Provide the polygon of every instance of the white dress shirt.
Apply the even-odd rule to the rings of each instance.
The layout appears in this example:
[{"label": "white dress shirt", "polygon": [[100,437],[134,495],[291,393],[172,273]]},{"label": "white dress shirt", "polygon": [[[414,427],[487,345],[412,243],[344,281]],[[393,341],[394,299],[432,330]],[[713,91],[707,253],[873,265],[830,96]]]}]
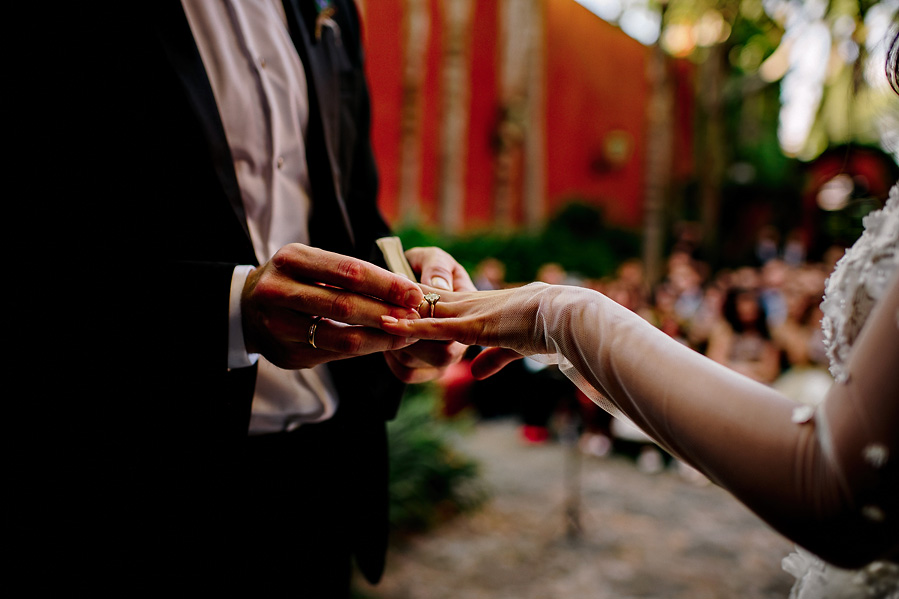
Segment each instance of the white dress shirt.
[{"label": "white dress shirt", "polygon": [[[260,263],[269,260],[279,248],[289,243],[308,243],[308,216],[310,205],[310,186],[304,143],[309,110],[305,72],[288,30],[281,0],[181,0],[210,81],[232,155],[254,249]],[[235,269],[232,281],[229,338],[229,368],[249,367],[258,360],[258,371],[250,424],[250,434],[290,430],[306,422],[320,421],[333,416],[338,397],[325,366],[299,370],[282,370],[258,355],[248,355],[244,346],[240,313],[240,293],[252,266],[240,266]]]}]

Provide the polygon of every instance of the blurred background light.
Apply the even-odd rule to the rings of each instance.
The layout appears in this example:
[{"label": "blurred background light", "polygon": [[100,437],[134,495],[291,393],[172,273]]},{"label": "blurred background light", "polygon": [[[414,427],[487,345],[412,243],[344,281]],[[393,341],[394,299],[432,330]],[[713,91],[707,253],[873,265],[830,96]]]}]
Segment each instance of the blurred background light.
[{"label": "blurred background light", "polygon": [[850,176],[844,174],[840,174],[822,185],[817,196],[817,204],[821,209],[829,211],[835,211],[843,209],[847,206],[854,188],[854,184]]},{"label": "blurred background light", "polygon": [[583,6],[601,18],[605,20],[613,23],[617,21],[621,14],[623,9],[622,0],[576,0]]},{"label": "blurred background light", "polygon": [[627,35],[646,45],[650,45],[656,42],[659,38],[662,26],[662,19],[658,9],[650,5],[647,0],[575,0],[580,4],[604,20],[617,24]]}]

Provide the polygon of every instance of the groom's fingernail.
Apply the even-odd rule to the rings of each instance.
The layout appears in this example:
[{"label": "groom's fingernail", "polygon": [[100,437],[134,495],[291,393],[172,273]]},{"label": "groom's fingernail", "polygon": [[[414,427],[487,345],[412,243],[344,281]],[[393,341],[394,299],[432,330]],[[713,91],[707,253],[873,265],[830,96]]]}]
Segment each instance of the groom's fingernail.
[{"label": "groom's fingernail", "polygon": [[452,290],[447,280],[442,277],[438,276],[434,276],[431,279],[430,285],[434,287],[446,290]]},{"label": "groom's fingernail", "polygon": [[412,289],[407,292],[404,298],[404,305],[411,308],[415,308],[421,304],[422,300],[422,295],[421,291],[416,289]]}]

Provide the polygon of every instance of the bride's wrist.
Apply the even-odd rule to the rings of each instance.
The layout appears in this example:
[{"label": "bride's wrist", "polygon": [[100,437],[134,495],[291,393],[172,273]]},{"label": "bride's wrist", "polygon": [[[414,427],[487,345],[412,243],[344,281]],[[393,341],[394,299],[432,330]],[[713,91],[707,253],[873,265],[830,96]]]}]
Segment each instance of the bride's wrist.
[{"label": "bride's wrist", "polygon": [[543,283],[533,283],[515,289],[499,307],[499,317],[497,321],[497,334],[499,345],[516,351],[524,355],[530,355],[546,353],[545,327],[541,313],[541,307],[548,293],[553,295],[553,286]]}]

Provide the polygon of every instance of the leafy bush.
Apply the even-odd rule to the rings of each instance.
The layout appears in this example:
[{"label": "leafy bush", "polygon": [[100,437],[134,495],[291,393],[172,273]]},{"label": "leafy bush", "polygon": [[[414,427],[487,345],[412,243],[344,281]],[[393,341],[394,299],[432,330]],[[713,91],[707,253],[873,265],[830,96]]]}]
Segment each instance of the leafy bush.
[{"label": "leafy bush", "polygon": [[401,533],[419,532],[427,529],[456,514],[479,507],[486,495],[478,484],[479,466],[474,460],[459,453],[452,447],[451,438],[461,433],[471,423],[463,418],[447,419],[438,412],[439,388],[434,385],[412,385],[408,389],[397,418],[388,424],[390,444],[390,521],[394,530]]},{"label": "leafy bush", "polygon": [[504,233],[490,232],[449,237],[419,228],[406,229],[399,232],[405,247],[428,246],[433,245],[441,247],[450,253],[470,272],[485,258],[492,257],[505,263],[507,280],[514,282],[533,281],[541,265],[551,262],[558,263],[568,271],[585,277],[598,278],[612,274],[620,263],[639,254],[639,234],[607,226],[598,207],[573,200],[558,212],[541,231]]}]

